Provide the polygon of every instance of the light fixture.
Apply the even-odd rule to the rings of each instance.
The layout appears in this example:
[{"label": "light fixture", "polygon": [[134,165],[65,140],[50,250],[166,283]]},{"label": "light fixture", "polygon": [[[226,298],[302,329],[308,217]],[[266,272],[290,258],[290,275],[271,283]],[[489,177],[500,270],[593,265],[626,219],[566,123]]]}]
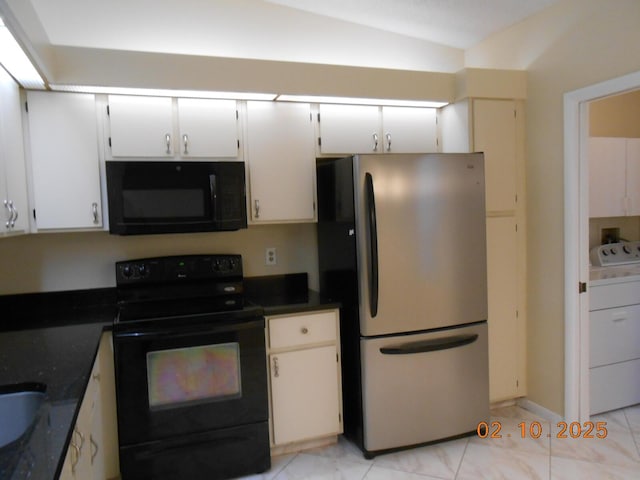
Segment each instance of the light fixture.
[{"label": "light fixture", "polygon": [[378,106],[391,106],[441,108],[449,103],[448,102],[438,101],[410,100],[388,99],[353,97],[314,96],[304,95],[288,95],[285,94],[277,96],[276,101],[304,102],[312,103],[335,104],[367,105]]},{"label": "light fixture", "polygon": [[268,93],[236,92],[206,91],[186,90],[156,89],[121,87],[67,85],[51,84],[50,88],[55,91],[60,91],[82,93],[117,94],[124,95],[176,97],[191,98],[225,99],[248,100],[262,100],[271,101],[275,99],[278,94]]},{"label": "light fixture", "polygon": [[44,89],[45,85],[44,81],[22,49],[0,17],[0,63],[9,74],[21,85],[25,88],[34,89]]}]

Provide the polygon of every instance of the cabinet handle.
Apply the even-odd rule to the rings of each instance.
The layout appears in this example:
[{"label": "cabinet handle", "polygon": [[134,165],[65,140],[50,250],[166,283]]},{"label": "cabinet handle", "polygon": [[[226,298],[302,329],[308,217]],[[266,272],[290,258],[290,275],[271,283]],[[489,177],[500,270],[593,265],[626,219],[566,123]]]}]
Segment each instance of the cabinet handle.
[{"label": "cabinet handle", "polygon": [[387,148],[386,149],[387,151],[391,151],[391,135],[392,134],[388,133],[386,135]]},{"label": "cabinet handle", "polygon": [[260,207],[259,200],[256,199],[254,202],[255,216],[256,220],[258,218],[260,218]]},{"label": "cabinet handle", "polygon": [[189,143],[188,135],[186,134],[184,134],[182,138],[183,142],[184,150],[184,155],[188,155],[189,154],[188,149],[188,141]]},{"label": "cabinet handle", "polygon": [[14,205],[12,201],[10,201],[9,204],[10,207],[12,212],[11,224],[11,228],[13,229],[18,218],[19,214],[17,209]]},{"label": "cabinet handle", "polygon": [[5,207],[9,212],[9,217],[5,224],[6,228],[9,229],[11,228],[11,222],[13,218],[13,213],[12,209],[9,204],[9,202],[8,200],[4,200],[4,202],[3,202]]},{"label": "cabinet handle", "polygon": [[303,334],[307,334],[309,330],[308,329],[307,327],[302,327],[301,329],[301,333]]},{"label": "cabinet handle", "polygon": [[166,150],[166,154],[171,154],[171,135],[168,133],[166,133],[165,136]]},{"label": "cabinet handle", "polygon": [[[71,449],[72,447],[71,464],[71,468],[72,474],[75,474],[75,470],[77,465],[78,465],[80,453],[78,446],[72,441],[70,447]],[[75,459],[73,453],[73,452],[75,452]]]},{"label": "cabinet handle", "polygon": [[92,379],[95,381],[99,382],[100,380],[100,373],[96,373],[92,375]]},{"label": "cabinet handle", "polygon": [[377,151],[378,147],[378,135],[377,133],[373,133],[373,151]]},{"label": "cabinet handle", "polygon": [[93,465],[95,457],[97,456],[99,448],[98,444],[94,441],[93,437],[90,434],[90,445],[95,448],[95,451],[92,451],[91,454],[91,464]]},{"label": "cabinet handle", "polygon": [[74,433],[78,435],[80,439],[80,443],[78,446],[79,451],[81,451],[84,445],[85,441],[85,439],[82,433],[76,427]]},{"label": "cabinet handle", "polygon": [[18,217],[18,211],[14,206],[13,201],[9,200],[4,200],[4,204],[5,208],[9,211],[9,218],[6,222],[5,225],[7,229],[12,229],[15,225],[15,223]]},{"label": "cabinet handle", "polygon": [[92,211],[93,219],[93,223],[96,224],[98,223],[98,206],[97,202],[93,202],[92,205]]},{"label": "cabinet handle", "polygon": [[279,368],[278,359],[279,358],[275,357],[273,359],[273,365],[274,377],[279,377]]}]

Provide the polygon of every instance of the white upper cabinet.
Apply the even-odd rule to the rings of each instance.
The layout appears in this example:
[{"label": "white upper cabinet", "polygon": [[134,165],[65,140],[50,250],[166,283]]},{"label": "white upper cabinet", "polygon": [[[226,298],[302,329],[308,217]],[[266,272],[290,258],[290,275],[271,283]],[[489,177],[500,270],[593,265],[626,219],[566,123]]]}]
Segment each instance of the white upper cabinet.
[{"label": "white upper cabinet", "polygon": [[109,95],[108,100],[111,153],[113,157],[173,157],[175,140],[173,130],[173,116],[172,99],[168,97],[144,97]]},{"label": "white upper cabinet", "polygon": [[590,137],[588,145],[589,169],[589,216],[593,217],[640,216],[640,138],[604,137]]},{"label": "white upper cabinet", "polygon": [[418,153],[437,152],[436,110],[429,108],[399,107],[390,107],[320,104],[319,109],[319,148],[321,154],[386,153]]},{"label": "white upper cabinet", "polygon": [[380,129],[380,112],[378,106],[366,106],[344,105],[320,104],[319,113],[320,150],[322,154],[378,153],[382,151],[382,143]]},{"label": "white upper cabinet", "polygon": [[179,152],[182,157],[237,157],[239,146],[237,124],[237,109],[235,100],[221,100],[178,98]]},{"label": "white upper cabinet", "polygon": [[590,137],[588,145],[589,169],[589,217],[612,217],[625,215],[626,173],[626,138]]},{"label": "white upper cabinet", "polygon": [[247,101],[246,141],[246,159],[249,171],[249,182],[250,219],[252,223],[312,222],[316,220],[315,201],[315,156],[310,105],[301,103],[285,103],[254,101]]},{"label": "white upper cabinet", "polygon": [[382,122],[383,144],[384,151],[390,153],[414,153],[437,152],[437,135],[436,110],[432,108],[386,107],[382,108]]},{"label": "white upper cabinet", "polygon": [[12,233],[25,233],[28,229],[28,205],[24,151],[19,88],[12,78],[0,66],[0,209],[2,209],[0,235]]},{"label": "white upper cabinet", "polygon": [[239,147],[237,109],[235,100],[222,100],[191,98],[181,98],[175,99],[167,97],[146,97],[109,95],[108,99],[111,154],[112,158],[137,158],[141,157],[156,158],[214,158],[221,157],[230,158],[237,157]]},{"label": "white upper cabinet", "polygon": [[627,163],[626,188],[628,200],[628,211],[627,215],[634,216],[640,215],[640,138],[628,138],[626,142],[626,157]]},{"label": "white upper cabinet", "polygon": [[33,193],[35,212],[35,223],[38,229],[82,229],[102,227],[102,215],[98,147],[96,102],[93,94],[40,92],[36,91],[27,91],[28,117]]}]

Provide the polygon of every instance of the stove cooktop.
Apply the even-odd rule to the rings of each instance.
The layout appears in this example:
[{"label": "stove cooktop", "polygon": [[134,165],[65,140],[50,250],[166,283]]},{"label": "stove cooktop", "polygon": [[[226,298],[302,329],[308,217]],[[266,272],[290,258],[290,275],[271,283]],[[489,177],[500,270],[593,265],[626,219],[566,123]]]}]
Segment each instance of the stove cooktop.
[{"label": "stove cooktop", "polygon": [[253,306],[247,304],[244,298],[244,285],[242,271],[242,260],[240,255],[214,254],[216,255],[194,255],[159,257],[116,262],[117,299],[119,308],[116,323],[172,318],[178,321],[182,318],[207,315],[228,312],[236,312]]}]

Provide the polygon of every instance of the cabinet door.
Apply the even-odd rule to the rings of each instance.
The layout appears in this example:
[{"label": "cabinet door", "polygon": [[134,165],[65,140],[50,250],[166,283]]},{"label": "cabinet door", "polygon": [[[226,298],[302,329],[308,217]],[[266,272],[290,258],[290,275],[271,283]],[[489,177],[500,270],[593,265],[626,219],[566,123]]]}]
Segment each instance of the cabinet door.
[{"label": "cabinet door", "polygon": [[108,99],[111,153],[113,157],[170,157],[174,156],[173,119],[172,99],[167,97],[144,97],[109,95]]},{"label": "cabinet door", "polygon": [[383,149],[383,141],[380,135],[380,109],[376,106],[334,105],[323,104],[319,106],[320,118],[320,152],[326,154],[382,153]]},{"label": "cabinet door", "polygon": [[626,141],[626,170],[627,174],[626,179],[627,211],[626,214],[630,216],[640,216],[640,138],[628,138]]},{"label": "cabinet door", "polygon": [[238,153],[237,109],[235,100],[221,100],[178,98],[179,148],[181,157],[236,157]]},{"label": "cabinet door", "polygon": [[589,173],[589,217],[612,217],[625,215],[626,163],[626,140],[622,138],[602,137],[590,137],[588,143]]},{"label": "cabinet door", "polygon": [[516,109],[515,102],[503,100],[473,100],[473,151],[485,153],[486,211],[513,211],[516,207],[516,200],[517,178],[516,174],[517,156],[517,132],[515,114]]},{"label": "cabinet door", "polygon": [[280,444],[340,433],[339,409],[339,389],[337,354],[335,345],[270,355],[270,364],[274,444]]},{"label": "cabinet door", "polygon": [[437,152],[436,113],[435,108],[385,107],[382,107],[382,127],[384,151],[391,153],[420,153]]},{"label": "cabinet door", "polygon": [[94,453],[94,464],[102,473],[96,478],[105,479],[117,478],[119,474],[119,454],[117,432],[117,419],[115,386],[114,355],[112,337],[112,332],[105,332],[102,336],[96,362],[99,362],[99,371],[98,392],[95,405],[94,422],[94,435],[99,440],[100,446],[98,451]]},{"label": "cabinet door", "polygon": [[33,193],[37,227],[43,229],[97,228],[102,226],[96,110],[94,94],[60,93],[29,91],[27,95],[29,108],[28,119],[30,138]]},{"label": "cabinet door", "polygon": [[517,306],[517,237],[514,217],[489,217],[487,221],[487,253],[489,352],[490,396],[492,402],[518,397],[518,386],[520,359],[524,347],[522,343],[519,322],[516,316]]},{"label": "cabinet door", "polygon": [[310,222],[315,220],[315,156],[313,144],[313,126],[311,120],[310,106],[308,104],[249,101],[247,105],[247,161],[249,168],[251,219],[253,223]]},{"label": "cabinet door", "polygon": [[0,232],[26,232],[28,228],[28,208],[25,163],[19,88],[12,78],[0,67],[0,207],[3,212],[1,219]]}]

